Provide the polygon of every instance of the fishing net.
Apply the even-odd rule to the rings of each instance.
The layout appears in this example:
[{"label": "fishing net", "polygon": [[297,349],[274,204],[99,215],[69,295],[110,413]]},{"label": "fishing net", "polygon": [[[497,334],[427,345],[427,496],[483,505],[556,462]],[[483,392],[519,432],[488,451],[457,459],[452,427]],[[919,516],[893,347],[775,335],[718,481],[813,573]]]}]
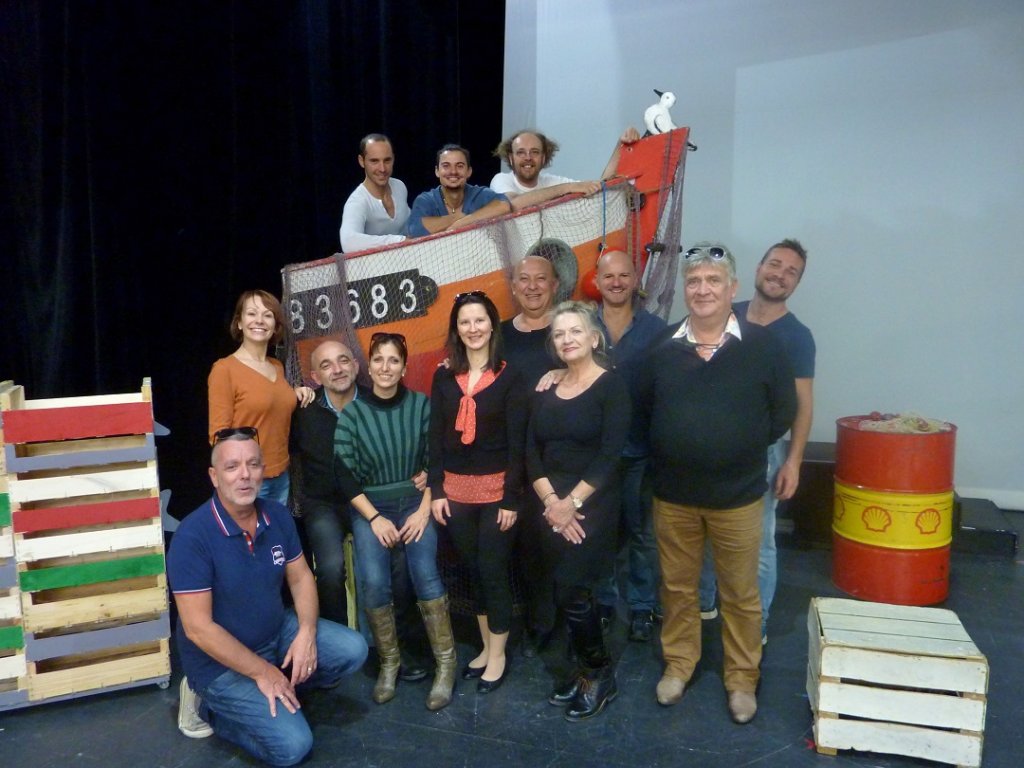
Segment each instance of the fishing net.
[{"label": "fishing net", "polygon": [[[342,254],[312,262],[288,265],[282,270],[283,304],[286,314],[285,362],[288,378],[294,384],[309,382],[309,355],[325,337],[344,341],[359,359],[365,374],[365,351],[374,332],[383,330],[405,334],[410,354],[406,385],[429,393],[430,375],[443,354],[449,311],[456,293],[483,289],[494,301],[503,320],[517,313],[508,282],[511,266],[528,253],[549,257],[558,273],[561,290],[556,300],[586,297],[579,280],[593,268],[602,249],[622,249],[631,255],[641,277],[641,294],[645,308],[666,320],[672,308],[681,240],[682,195],[686,136],[660,136],[665,149],[649,176],[666,180],[652,191],[638,192],[632,180],[615,178],[589,197],[568,196],[522,212],[480,223],[472,227],[355,254]],[[652,238],[643,232],[639,221],[645,206],[657,207],[657,230]]]},{"label": "fishing net", "polygon": [[911,412],[903,414],[881,414],[874,411],[868,418],[862,419],[857,423],[858,430],[867,431],[904,434],[924,434],[951,431],[952,425],[946,422],[921,416]]},{"label": "fishing net", "polygon": [[[433,371],[443,358],[448,319],[454,296],[465,291],[484,290],[496,304],[503,320],[517,313],[509,285],[510,268],[526,255],[539,255],[550,260],[559,276],[560,292],[555,301],[587,296],[580,279],[593,269],[603,249],[626,250],[638,269],[643,307],[666,320],[671,310],[679,260],[686,131],[655,138],[665,147],[656,164],[637,177],[613,179],[590,197],[570,196],[454,232],[425,237],[382,248],[286,266],[282,271],[284,309],[287,316],[284,357],[288,379],[292,384],[309,383],[310,354],[321,341],[329,338],[345,342],[359,361],[362,384],[368,384],[366,354],[373,332],[386,331],[404,334],[410,354],[405,382],[409,387],[429,394]],[[454,612],[472,614],[474,600],[468,571],[456,561],[450,545],[442,541],[438,558]],[[511,577],[517,614],[522,606],[522,577],[514,566]],[[658,226],[652,236],[643,231],[653,215]],[[301,492],[300,471],[292,484]]]}]

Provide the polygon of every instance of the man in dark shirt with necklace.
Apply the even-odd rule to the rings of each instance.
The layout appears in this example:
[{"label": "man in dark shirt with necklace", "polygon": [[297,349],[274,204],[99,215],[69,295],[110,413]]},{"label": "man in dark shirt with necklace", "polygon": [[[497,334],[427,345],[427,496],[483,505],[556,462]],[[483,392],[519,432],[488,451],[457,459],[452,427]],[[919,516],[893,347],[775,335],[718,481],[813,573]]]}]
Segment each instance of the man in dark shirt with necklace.
[{"label": "man in dark shirt with necklace", "polygon": [[[551,312],[560,284],[552,261],[542,255],[528,255],[514,265],[511,276],[511,290],[520,310],[512,319],[502,322],[501,331],[506,361],[511,369],[516,371],[531,392],[545,373],[563,365],[549,352],[547,342],[551,320]],[[547,525],[542,516],[543,508],[535,493],[529,492],[524,495],[523,506],[515,532],[516,538],[514,554],[525,595],[523,650],[524,656],[534,656],[547,645],[555,624],[555,602],[549,574],[536,542],[547,533]]]}]

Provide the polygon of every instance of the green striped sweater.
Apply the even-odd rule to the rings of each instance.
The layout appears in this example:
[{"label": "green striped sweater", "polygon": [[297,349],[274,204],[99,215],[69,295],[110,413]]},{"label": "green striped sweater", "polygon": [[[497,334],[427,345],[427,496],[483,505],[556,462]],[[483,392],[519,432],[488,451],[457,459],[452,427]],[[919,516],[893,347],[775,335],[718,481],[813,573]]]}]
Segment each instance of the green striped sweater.
[{"label": "green striped sweater", "polygon": [[335,433],[335,455],[347,465],[359,486],[345,489],[350,498],[364,491],[372,501],[417,494],[411,478],[427,466],[427,447],[429,423],[429,399],[423,394],[402,387],[393,399],[383,400],[366,391],[344,408],[339,417]]}]

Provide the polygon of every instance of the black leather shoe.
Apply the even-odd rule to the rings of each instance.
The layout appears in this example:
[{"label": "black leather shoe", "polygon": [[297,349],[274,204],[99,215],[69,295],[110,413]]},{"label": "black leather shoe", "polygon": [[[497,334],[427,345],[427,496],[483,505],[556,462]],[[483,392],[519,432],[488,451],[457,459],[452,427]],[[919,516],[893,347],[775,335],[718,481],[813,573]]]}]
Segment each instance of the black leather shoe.
[{"label": "black leather shoe", "polygon": [[575,699],[579,689],[582,673],[578,671],[563,683],[554,689],[550,695],[548,700],[551,705],[564,707],[567,706]]},{"label": "black leather shoe", "polygon": [[653,615],[651,611],[638,610],[632,612],[629,637],[629,641],[640,642],[647,642],[651,640],[653,629]]},{"label": "black leather shoe", "polygon": [[564,716],[566,720],[573,722],[584,720],[599,714],[605,706],[617,696],[617,686],[613,667],[609,665],[583,676],[580,680],[578,692],[566,711]]},{"label": "black leather shoe", "polygon": [[429,674],[427,669],[419,664],[414,662],[400,667],[398,676],[402,681],[411,682],[417,682],[426,678]]},{"label": "black leather shoe", "polygon": [[510,660],[506,655],[505,667],[501,675],[498,679],[491,681],[485,680],[481,677],[477,683],[477,693],[482,694],[487,694],[496,690],[502,685],[508,674],[511,666]]},{"label": "black leather shoe", "polygon": [[470,680],[479,679],[482,675],[486,668],[486,666],[482,667],[473,667],[467,663],[461,673],[462,680]]}]

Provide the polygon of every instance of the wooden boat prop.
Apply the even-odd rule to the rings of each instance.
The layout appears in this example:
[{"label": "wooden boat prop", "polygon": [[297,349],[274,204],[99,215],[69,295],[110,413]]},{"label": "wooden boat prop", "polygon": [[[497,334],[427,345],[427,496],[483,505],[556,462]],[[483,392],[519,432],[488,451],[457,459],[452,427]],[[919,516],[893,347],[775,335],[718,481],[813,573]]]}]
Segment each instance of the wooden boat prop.
[{"label": "wooden boat prop", "polygon": [[503,320],[518,312],[508,284],[511,266],[525,255],[536,254],[551,259],[559,276],[559,298],[597,298],[593,271],[602,250],[619,249],[629,253],[637,267],[648,310],[666,318],[670,310],[679,250],[682,189],[689,128],[643,138],[622,148],[616,176],[591,196],[571,195],[453,232],[441,233],[378,248],[283,267],[283,304],[290,323],[286,326],[285,357],[289,380],[310,382],[309,361],[313,349],[328,337],[346,342],[360,360],[362,375],[366,370],[365,352],[375,331],[403,333],[409,349],[406,385],[429,394],[432,373],[443,357],[449,314],[456,294],[483,289],[495,303]]}]

